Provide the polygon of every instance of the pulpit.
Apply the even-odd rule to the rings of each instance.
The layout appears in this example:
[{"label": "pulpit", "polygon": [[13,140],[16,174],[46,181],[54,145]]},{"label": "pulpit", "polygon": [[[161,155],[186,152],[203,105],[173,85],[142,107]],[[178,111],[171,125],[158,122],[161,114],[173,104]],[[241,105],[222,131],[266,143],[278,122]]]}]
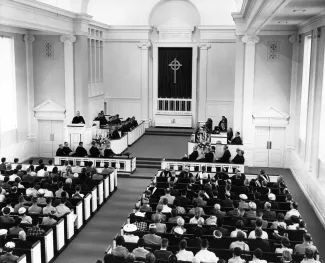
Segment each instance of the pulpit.
[{"label": "pulpit", "polygon": [[65,129],[65,141],[69,142],[70,147],[74,152],[77,147],[78,147],[79,143],[79,142],[83,142],[84,146],[87,150],[89,148],[92,140],[93,135],[96,131],[96,127],[87,128],[84,124],[68,124],[66,128]]}]

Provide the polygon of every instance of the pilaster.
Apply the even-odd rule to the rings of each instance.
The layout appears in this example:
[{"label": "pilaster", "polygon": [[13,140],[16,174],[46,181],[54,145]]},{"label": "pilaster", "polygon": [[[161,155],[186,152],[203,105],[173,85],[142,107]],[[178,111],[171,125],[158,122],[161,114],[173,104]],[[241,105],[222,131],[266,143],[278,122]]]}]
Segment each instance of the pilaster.
[{"label": "pilaster", "polygon": [[71,123],[75,110],[74,84],[74,51],[73,53],[74,48],[73,44],[76,40],[76,37],[73,35],[62,35],[60,39],[64,44],[64,60],[65,82],[65,97],[66,119],[66,124]]},{"label": "pilaster", "polygon": [[26,52],[26,65],[27,87],[27,103],[28,129],[28,133],[27,138],[28,140],[35,139],[36,139],[36,133],[35,129],[36,125],[36,120],[34,117],[34,94],[33,61],[33,43],[35,40],[35,36],[26,34],[23,39],[24,39]]},{"label": "pilaster", "polygon": [[149,50],[151,46],[151,42],[144,42],[146,43],[142,43],[138,44],[138,46],[141,50],[141,119],[144,120],[148,120],[149,118]]},{"label": "pilaster", "polygon": [[289,38],[289,42],[293,45],[292,54],[292,61],[291,78],[290,101],[290,118],[289,123],[286,130],[286,145],[287,155],[285,159],[287,162],[284,167],[289,167],[290,155],[294,151],[297,144],[296,138],[298,138],[298,132],[295,128],[296,122],[297,92],[298,86],[299,59],[299,52],[300,48],[299,41],[299,35],[291,35]]},{"label": "pilaster", "polygon": [[[312,152],[315,152],[315,149],[313,149],[313,140],[319,137],[314,137],[315,130],[313,132],[313,127],[316,117],[315,115],[320,115],[320,113],[315,112],[317,102],[320,98],[316,98],[316,92],[317,86],[316,88],[318,61],[318,57],[319,35],[319,29],[314,29],[312,33],[312,39],[311,56],[309,88],[308,99],[307,131],[306,136],[306,153],[305,162],[308,168],[309,172],[313,172],[312,157]],[[316,158],[318,158],[318,149],[317,154]]]},{"label": "pilaster", "polygon": [[254,97],[254,90],[255,68],[255,53],[256,45],[259,41],[259,37],[255,35],[244,35],[241,40],[245,45],[244,71],[243,86],[243,117],[242,128],[243,126],[242,135],[245,150],[247,154],[246,156],[253,162],[253,158],[254,132],[254,126],[252,120],[253,109]]},{"label": "pilaster", "polygon": [[211,46],[211,44],[205,43],[199,43],[198,46],[200,50],[200,54],[199,56],[200,60],[199,77],[199,86],[197,100],[198,98],[198,121],[205,121],[206,119],[206,108],[207,88],[207,72],[208,54],[208,50]]}]

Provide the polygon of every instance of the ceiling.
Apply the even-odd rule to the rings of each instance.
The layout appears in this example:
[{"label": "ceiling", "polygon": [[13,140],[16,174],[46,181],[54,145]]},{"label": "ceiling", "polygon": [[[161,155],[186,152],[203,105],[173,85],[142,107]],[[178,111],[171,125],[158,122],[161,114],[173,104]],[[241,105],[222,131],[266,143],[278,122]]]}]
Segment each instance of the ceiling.
[{"label": "ceiling", "polygon": [[278,11],[274,18],[267,24],[271,25],[298,25],[311,18],[325,11],[325,0],[292,0],[285,7]]}]

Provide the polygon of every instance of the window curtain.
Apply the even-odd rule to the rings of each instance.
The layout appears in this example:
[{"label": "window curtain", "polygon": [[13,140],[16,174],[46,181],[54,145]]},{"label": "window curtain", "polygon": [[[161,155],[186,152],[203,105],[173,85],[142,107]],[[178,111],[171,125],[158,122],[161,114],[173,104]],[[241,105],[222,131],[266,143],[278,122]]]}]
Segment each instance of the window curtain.
[{"label": "window curtain", "polygon": [[[177,98],[192,99],[192,48],[159,48],[158,63],[158,98]],[[173,62],[174,58],[182,65],[176,72],[176,83],[174,83],[174,72],[169,65]]]}]

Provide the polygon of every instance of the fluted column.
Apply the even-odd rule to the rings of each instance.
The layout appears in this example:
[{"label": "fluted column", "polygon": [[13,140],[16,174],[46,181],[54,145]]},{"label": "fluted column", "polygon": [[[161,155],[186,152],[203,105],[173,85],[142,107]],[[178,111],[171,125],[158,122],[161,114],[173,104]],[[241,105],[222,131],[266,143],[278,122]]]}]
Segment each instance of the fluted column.
[{"label": "fluted column", "polygon": [[149,120],[149,50],[151,46],[151,42],[144,42],[146,43],[141,43],[137,46],[142,49],[141,50],[141,119],[147,121]]},{"label": "fluted column", "polygon": [[74,115],[75,108],[74,91],[74,67],[73,44],[76,40],[76,37],[73,35],[63,35],[60,39],[64,44],[64,60],[65,82],[65,97],[66,119],[66,124],[71,123],[72,119]]},{"label": "fluted column", "polygon": [[23,39],[24,39],[26,52],[26,66],[27,88],[27,106],[28,130],[27,139],[35,139],[36,137],[36,130],[35,132],[36,121],[34,117],[34,88],[33,67],[33,43],[35,40],[35,36],[26,34]]},{"label": "fluted column", "polygon": [[199,54],[200,59],[199,80],[198,105],[198,121],[206,121],[206,108],[207,88],[207,72],[208,54],[208,50],[211,46],[211,44],[205,43],[201,43],[197,45],[200,49],[200,56]]},{"label": "fluted column", "polygon": [[244,67],[243,102],[243,129],[242,133],[245,149],[249,152],[253,150],[254,138],[254,128],[252,120],[253,109],[254,95],[254,90],[255,68],[255,53],[256,45],[259,41],[259,37],[254,35],[252,36],[244,35],[241,40],[245,45],[245,56]]}]

